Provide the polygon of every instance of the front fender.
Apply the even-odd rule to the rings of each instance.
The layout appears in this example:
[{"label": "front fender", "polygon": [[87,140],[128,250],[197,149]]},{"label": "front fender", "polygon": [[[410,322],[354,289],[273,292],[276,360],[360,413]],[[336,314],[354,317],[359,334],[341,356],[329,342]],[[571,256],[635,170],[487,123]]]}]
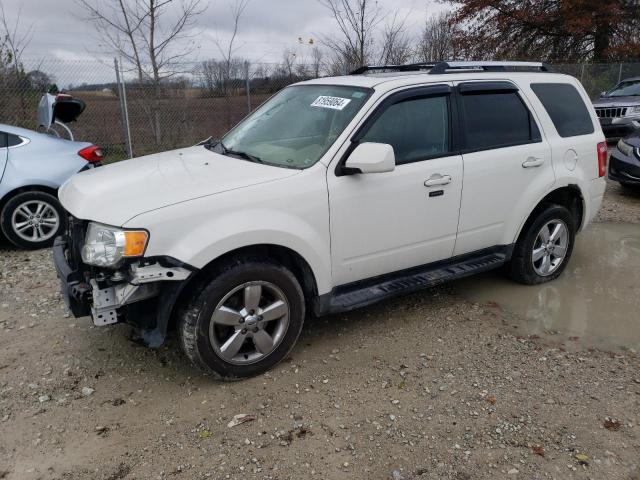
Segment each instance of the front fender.
[{"label": "front fender", "polygon": [[287,196],[264,197],[261,202],[242,197],[242,192],[232,195],[215,195],[216,198],[200,199],[149,212],[133,218],[124,226],[148,229],[151,234],[145,256],[170,256],[200,269],[224,254],[243,247],[268,244],[285,247],[294,251],[306,261],[314,274],[319,295],[331,291],[331,273],[328,204],[325,196],[302,188],[297,192],[289,192]]}]

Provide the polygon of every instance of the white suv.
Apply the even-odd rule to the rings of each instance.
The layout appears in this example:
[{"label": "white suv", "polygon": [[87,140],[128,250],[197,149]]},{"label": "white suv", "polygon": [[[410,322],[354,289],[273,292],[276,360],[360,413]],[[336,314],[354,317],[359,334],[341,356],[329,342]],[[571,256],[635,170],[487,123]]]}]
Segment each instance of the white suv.
[{"label": "white suv", "polygon": [[576,233],[595,216],[604,194],[607,151],[598,119],[583,88],[574,77],[552,73],[543,63],[453,62],[432,65],[365,67],[348,76],[312,80],[285,87],[219,141],[126,161],[76,175],[60,189],[60,200],[70,214],[70,231],[55,242],[54,257],[67,302],[76,317],[91,314],[96,325],[124,322],[134,325],[147,346],[160,346],[170,328],[175,326],[186,355],[199,367],[226,380],[263,373],[286,356],[299,337],[307,311],[319,315],[350,310],[456,278],[502,266],[515,281],[530,284],[549,281],[560,275],[570,258]]}]

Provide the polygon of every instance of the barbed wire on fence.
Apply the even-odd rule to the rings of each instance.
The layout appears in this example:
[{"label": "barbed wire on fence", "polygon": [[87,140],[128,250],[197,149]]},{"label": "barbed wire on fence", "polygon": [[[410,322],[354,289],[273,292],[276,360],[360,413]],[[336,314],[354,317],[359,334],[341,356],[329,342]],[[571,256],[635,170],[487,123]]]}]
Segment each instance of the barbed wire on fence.
[{"label": "barbed wire on fence", "polygon": [[[215,61],[184,63],[175,75],[158,83],[137,79],[136,72],[122,68],[118,79],[113,59],[83,60],[26,59],[20,72],[10,67],[0,68],[0,123],[37,129],[36,112],[40,97],[46,92],[55,93],[63,91],[86,102],[86,111],[71,127],[77,140],[88,141],[103,147],[108,162],[129,157],[129,150],[136,156],[192,145],[210,136],[219,137],[273,94],[286,86],[299,81],[314,78],[321,72],[317,65],[305,64],[235,62],[231,64]],[[593,99],[623,79],[640,75],[640,63],[621,63],[617,64],[553,64],[555,70],[578,78]],[[126,95],[126,106],[122,100]]]}]

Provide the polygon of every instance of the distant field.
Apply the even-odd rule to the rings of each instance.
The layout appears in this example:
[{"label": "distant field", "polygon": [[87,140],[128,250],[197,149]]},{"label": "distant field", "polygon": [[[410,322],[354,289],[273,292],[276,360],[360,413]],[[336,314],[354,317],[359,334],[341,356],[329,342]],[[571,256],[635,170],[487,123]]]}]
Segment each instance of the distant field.
[{"label": "distant field", "polygon": [[[210,136],[220,137],[247,114],[247,100],[244,95],[225,98],[202,97],[202,90],[194,89],[186,89],[157,101],[157,115],[152,115],[152,101],[142,98],[136,91],[128,92],[128,106],[130,127],[134,152],[136,156],[192,145]],[[117,161],[126,157],[126,151],[123,126],[121,120],[119,99],[112,91],[99,90],[95,91],[72,91],[66,92],[86,102],[86,109],[77,122],[70,125],[76,139],[94,143],[104,148],[107,162]],[[22,126],[26,128],[35,129],[37,125],[36,116],[38,97],[30,96],[21,98],[14,97],[0,105],[0,123]],[[267,99],[269,94],[252,95],[251,101],[253,109]],[[155,137],[152,125],[159,127],[159,142]]]}]

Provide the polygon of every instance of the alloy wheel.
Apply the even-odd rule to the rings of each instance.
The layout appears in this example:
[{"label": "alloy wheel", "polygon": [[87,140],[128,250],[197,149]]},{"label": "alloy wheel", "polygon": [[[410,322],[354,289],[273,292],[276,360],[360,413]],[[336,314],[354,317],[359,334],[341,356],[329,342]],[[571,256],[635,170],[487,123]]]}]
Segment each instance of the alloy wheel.
[{"label": "alloy wheel", "polygon": [[536,237],[532,253],[532,262],[534,270],[539,276],[548,276],[554,273],[560,266],[566,257],[569,244],[569,231],[567,225],[561,220],[555,219],[546,223],[541,229]]},{"label": "alloy wheel", "polygon": [[209,338],[212,346],[218,355],[227,362],[240,365],[254,363],[263,359],[274,351],[282,341],[289,325],[290,307],[286,297],[280,288],[272,283],[264,281],[252,281],[240,285],[228,292],[218,304],[213,312],[209,326]]},{"label": "alloy wheel", "polygon": [[14,232],[21,238],[29,242],[40,242],[48,240],[55,235],[58,230],[60,223],[60,218],[58,213],[52,205],[42,200],[29,200],[19,205],[13,212],[11,219],[11,225]]}]

